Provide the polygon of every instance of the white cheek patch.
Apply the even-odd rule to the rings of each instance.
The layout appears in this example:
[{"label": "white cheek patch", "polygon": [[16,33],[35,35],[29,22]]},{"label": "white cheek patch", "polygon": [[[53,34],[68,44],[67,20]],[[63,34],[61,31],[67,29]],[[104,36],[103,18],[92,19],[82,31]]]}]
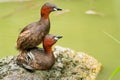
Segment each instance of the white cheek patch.
[{"label": "white cheek patch", "polygon": [[58,38],[56,37],[53,38],[56,40],[58,40]]}]

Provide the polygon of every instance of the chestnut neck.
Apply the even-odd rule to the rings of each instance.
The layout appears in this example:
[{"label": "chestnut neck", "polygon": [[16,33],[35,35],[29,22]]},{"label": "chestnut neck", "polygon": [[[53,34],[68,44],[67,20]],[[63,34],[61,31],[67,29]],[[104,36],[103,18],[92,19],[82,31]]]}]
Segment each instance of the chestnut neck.
[{"label": "chestnut neck", "polygon": [[52,54],[52,46],[47,46],[44,44],[43,43],[43,47],[46,53],[48,54]]},{"label": "chestnut neck", "polygon": [[46,39],[44,39],[43,42],[43,47],[45,51],[45,53],[50,54],[52,53],[52,45],[48,45],[52,42],[50,40]]},{"label": "chestnut neck", "polygon": [[49,19],[49,14],[47,13],[41,13],[41,18],[45,19]]},{"label": "chestnut neck", "polygon": [[52,47],[44,47],[45,52],[48,54],[52,54]]},{"label": "chestnut neck", "polygon": [[48,19],[49,19],[49,15],[50,13],[49,8],[45,8],[45,7],[44,5],[41,9],[41,18]]}]

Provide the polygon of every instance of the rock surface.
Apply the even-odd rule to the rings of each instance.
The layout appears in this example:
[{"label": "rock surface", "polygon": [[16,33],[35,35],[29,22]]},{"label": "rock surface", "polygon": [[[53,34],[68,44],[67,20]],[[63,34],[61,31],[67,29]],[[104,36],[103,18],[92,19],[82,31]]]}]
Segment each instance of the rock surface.
[{"label": "rock surface", "polygon": [[22,68],[17,65],[15,61],[16,57],[10,56],[3,59],[0,59],[0,80],[95,80],[97,76],[101,69],[101,63],[100,63],[94,58],[82,52],[75,52],[75,51],[68,48],[64,48],[59,46],[55,46],[54,53],[54,54],[56,58],[56,62],[55,64],[50,70],[42,71],[29,72]]}]

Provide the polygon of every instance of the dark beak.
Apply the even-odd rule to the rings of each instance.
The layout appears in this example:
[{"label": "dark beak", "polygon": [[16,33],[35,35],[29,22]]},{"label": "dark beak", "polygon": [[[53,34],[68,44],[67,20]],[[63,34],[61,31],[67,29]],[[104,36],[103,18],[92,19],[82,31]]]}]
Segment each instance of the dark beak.
[{"label": "dark beak", "polygon": [[59,39],[63,37],[64,36],[55,36]]},{"label": "dark beak", "polygon": [[52,9],[55,11],[62,11],[62,9],[60,8],[59,8],[56,7]]},{"label": "dark beak", "polygon": [[54,39],[57,40],[63,37],[64,36],[55,36]]}]

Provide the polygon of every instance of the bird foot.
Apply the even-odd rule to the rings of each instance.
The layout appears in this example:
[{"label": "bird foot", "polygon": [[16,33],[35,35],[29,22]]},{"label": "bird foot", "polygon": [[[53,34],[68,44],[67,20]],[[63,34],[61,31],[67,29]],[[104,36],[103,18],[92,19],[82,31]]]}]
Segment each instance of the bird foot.
[{"label": "bird foot", "polygon": [[36,70],[34,68],[30,66],[23,63],[22,62],[22,67],[23,67],[27,70],[31,72],[34,72]]}]

